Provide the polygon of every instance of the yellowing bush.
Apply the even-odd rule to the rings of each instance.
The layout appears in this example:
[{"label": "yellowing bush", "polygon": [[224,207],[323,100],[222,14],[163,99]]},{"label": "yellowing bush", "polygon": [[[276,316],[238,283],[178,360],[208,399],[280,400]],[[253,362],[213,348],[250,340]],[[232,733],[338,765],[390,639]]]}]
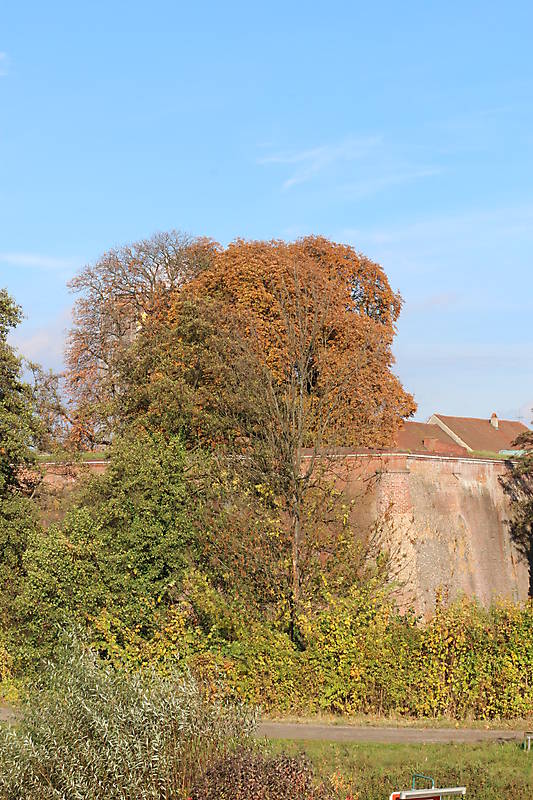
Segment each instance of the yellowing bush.
[{"label": "yellowing bush", "polygon": [[180,635],[176,637],[176,627],[170,640],[160,635],[157,647],[165,652],[165,659],[155,658],[161,664],[173,658],[172,653],[214,682],[222,681],[229,695],[260,705],[267,711],[282,713],[313,713],[318,711],[342,714],[366,713],[434,717],[438,716],[487,718],[525,716],[533,712],[533,607],[499,603],[487,611],[467,599],[448,606],[439,603],[434,618],[422,625],[411,615],[400,615],[381,593],[354,589],[348,598],[340,599],[329,598],[324,608],[301,619],[303,646],[297,648],[285,634],[257,621],[241,619],[229,641],[212,629],[208,632],[189,627],[180,617]]}]

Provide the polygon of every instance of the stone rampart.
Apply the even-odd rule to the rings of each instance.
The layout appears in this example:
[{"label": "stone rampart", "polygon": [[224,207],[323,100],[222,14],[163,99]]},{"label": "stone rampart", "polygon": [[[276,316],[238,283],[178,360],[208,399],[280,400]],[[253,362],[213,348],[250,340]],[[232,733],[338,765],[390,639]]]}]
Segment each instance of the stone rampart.
[{"label": "stone rampart", "polygon": [[438,591],[453,599],[464,594],[477,597],[484,606],[498,598],[519,601],[527,600],[529,589],[529,565],[512,541],[508,523],[510,511],[500,480],[506,469],[505,461],[417,454],[359,454],[343,455],[346,490],[354,501],[354,521],[364,526],[376,520],[383,519],[384,536],[393,550],[400,555],[405,582],[404,599],[406,604],[413,603],[420,613],[432,613]]}]

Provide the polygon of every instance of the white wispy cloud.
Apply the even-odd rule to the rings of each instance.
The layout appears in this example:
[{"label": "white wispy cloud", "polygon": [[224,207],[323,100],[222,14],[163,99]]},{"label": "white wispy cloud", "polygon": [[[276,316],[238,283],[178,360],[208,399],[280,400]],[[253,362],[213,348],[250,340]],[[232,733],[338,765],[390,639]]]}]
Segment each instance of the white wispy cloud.
[{"label": "white wispy cloud", "polygon": [[71,269],[76,266],[76,262],[72,259],[59,258],[36,253],[16,252],[0,252],[0,265],[3,264],[10,266],[24,268],[36,269],[48,271],[65,270]]},{"label": "white wispy cloud", "polygon": [[3,76],[7,75],[8,59],[7,53],[5,52],[0,51],[0,77]]},{"label": "white wispy cloud", "polygon": [[258,158],[258,164],[269,165],[282,165],[292,167],[292,174],[284,180],[282,185],[285,190],[299,184],[305,183],[338,163],[355,161],[364,158],[377,148],[382,141],[382,137],[378,136],[357,138],[349,138],[337,143],[323,145],[303,150],[282,152]]},{"label": "white wispy cloud", "polygon": [[414,163],[394,153],[395,148],[387,143],[381,135],[356,138],[351,137],[338,142],[301,150],[279,152],[264,156],[257,160],[259,164],[277,167],[289,174],[282,182],[282,189],[286,191],[300,185],[320,180],[321,184],[321,195],[336,201],[349,201],[359,200],[394,186],[440,174],[443,169],[439,166]]},{"label": "white wispy cloud", "polygon": [[436,176],[442,173],[442,168],[430,166],[431,167],[411,167],[399,169],[392,169],[381,174],[377,171],[373,176],[366,179],[362,179],[351,183],[347,183],[337,187],[335,191],[337,198],[342,198],[346,200],[354,200],[361,199],[393,186],[408,183],[411,181],[423,178]]}]

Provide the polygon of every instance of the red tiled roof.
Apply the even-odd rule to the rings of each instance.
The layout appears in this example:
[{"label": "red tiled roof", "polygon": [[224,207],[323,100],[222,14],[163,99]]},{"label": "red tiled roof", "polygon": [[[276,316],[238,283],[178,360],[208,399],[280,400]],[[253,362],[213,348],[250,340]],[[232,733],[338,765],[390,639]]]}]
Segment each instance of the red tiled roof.
[{"label": "red tiled roof", "polygon": [[521,422],[505,420],[498,420],[498,428],[493,427],[489,419],[482,419],[447,416],[440,414],[434,415],[468,446],[475,451],[488,451],[497,453],[501,450],[512,450],[514,442],[518,435],[529,429]]},{"label": "red tiled roof", "polygon": [[460,451],[464,453],[464,448],[459,447],[455,441],[436,424],[431,424],[408,421],[404,421],[402,428],[398,432],[396,438],[396,444],[397,448],[410,451],[433,452],[456,454]]}]

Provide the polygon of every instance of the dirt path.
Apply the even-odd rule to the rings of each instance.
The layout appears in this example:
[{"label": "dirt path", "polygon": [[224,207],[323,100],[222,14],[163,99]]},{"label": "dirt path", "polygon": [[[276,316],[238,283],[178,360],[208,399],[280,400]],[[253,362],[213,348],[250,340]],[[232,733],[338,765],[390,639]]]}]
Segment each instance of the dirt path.
[{"label": "dirt path", "polygon": [[[524,732],[515,730],[486,730],[480,729],[381,727],[325,724],[272,722],[264,721],[259,724],[256,736],[275,739],[316,740],[339,742],[366,742],[406,744],[449,743],[469,743],[499,741],[522,741]],[[6,705],[0,705],[0,722],[14,721],[17,717],[16,711]]]},{"label": "dirt path", "polygon": [[259,724],[257,735],[274,739],[318,740],[340,742],[367,742],[409,744],[444,743],[471,743],[493,741],[522,741],[524,732],[511,730],[496,730],[441,728],[437,729],[423,728],[405,728],[338,725],[299,723],[265,722]]}]

